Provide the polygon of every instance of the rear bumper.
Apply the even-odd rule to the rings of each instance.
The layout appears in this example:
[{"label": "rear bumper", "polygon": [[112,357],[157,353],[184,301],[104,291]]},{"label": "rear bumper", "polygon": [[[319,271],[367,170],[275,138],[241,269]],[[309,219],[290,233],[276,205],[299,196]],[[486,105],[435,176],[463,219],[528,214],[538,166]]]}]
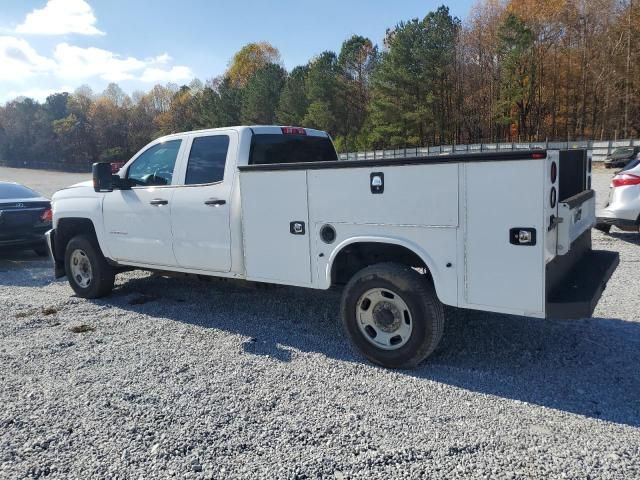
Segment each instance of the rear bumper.
[{"label": "rear bumper", "polygon": [[558,256],[547,265],[547,284],[546,317],[557,319],[578,319],[591,317],[608,281],[613,274],[619,263],[619,256],[618,252],[602,251],[592,251],[591,246],[591,230],[588,230],[574,242],[569,253],[563,256]]},{"label": "rear bumper", "polygon": [[26,248],[35,247],[40,247],[45,245],[45,229],[41,228],[6,230],[3,227],[0,231],[0,247],[22,247]]},{"label": "rear bumper", "polygon": [[55,229],[51,229],[45,233],[45,237],[49,252],[49,255],[52,260],[54,264],[54,274],[55,278],[60,278],[66,275],[63,259],[56,258],[55,237]]}]

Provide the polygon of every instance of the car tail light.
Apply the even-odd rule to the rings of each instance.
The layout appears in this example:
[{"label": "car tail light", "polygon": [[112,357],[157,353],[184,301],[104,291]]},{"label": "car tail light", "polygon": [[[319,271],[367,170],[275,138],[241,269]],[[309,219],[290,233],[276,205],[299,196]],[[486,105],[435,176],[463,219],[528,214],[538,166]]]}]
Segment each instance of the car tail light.
[{"label": "car tail light", "polygon": [[52,212],[51,208],[47,208],[41,213],[40,217],[40,221],[43,223],[51,223],[52,221]]},{"label": "car tail light", "polygon": [[627,173],[622,173],[624,174],[619,174],[614,177],[612,181],[612,187],[616,187],[636,185],[640,185],[640,176],[635,175]]},{"label": "car tail light", "polygon": [[306,135],[306,132],[304,128],[298,127],[282,127],[281,129],[283,134],[288,135]]}]

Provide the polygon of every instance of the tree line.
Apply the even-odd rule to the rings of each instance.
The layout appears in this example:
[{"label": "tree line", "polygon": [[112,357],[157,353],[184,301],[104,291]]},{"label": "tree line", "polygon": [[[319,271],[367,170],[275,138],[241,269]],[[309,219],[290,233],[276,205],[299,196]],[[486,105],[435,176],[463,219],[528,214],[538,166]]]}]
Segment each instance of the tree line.
[{"label": "tree line", "polygon": [[224,75],[203,82],[195,78],[189,85],[155,85],[150,91],[127,94],[116,84],[111,84],[98,95],[85,85],[72,92],[53,93],[43,103],[20,97],[0,108],[0,161],[7,164],[43,162],[85,166],[95,161],[125,160],[155,137],[172,132],[246,124],[279,124],[311,127],[331,132],[339,151],[476,142],[562,140],[636,137],[640,129],[640,49],[640,12],[631,0],[484,0],[477,3],[464,23],[443,6],[421,18],[401,22],[387,30],[382,46],[375,45],[370,39],[355,35],[343,42],[340,52],[324,51],[305,64],[286,72],[277,49],[266,42],[248,44],[235,55]]}]

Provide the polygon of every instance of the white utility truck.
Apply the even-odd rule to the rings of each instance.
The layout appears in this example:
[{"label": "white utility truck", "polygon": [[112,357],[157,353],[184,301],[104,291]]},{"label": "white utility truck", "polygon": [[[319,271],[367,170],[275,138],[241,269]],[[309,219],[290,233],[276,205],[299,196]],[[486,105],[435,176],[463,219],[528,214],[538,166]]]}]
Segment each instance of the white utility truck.
[{"label": "white utility truck", "polygon": [[53,229],[47,234],[57,277],[66,275],[77,296],[94,299],[111,293],[117,272],[133,268],[223,277],[317,289],[343,288],[341,312],[346,334],[367,359],[387,367],[412,367],[432,353],[442,336],[445,318],[442,305],[541,318],[589,318],[619,260],[616,253],[591,250],[591,229],[595,223],[595,198],[590,186],[591,167],[584,152],[516,151],[414,158],[339,161],[329,135],[320,131],[295,127],[246,126],[171,134],[147,145],[112,176],[109,164],[94,164],[92,180],[57,192],[53,198]]}]

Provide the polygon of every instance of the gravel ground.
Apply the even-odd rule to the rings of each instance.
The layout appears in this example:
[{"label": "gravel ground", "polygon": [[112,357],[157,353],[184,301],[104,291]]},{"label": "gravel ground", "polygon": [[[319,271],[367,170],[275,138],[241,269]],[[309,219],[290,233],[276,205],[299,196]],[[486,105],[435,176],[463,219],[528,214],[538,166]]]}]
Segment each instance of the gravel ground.
[{"label": "gravel ground", "polygon": [[[135,272],[119,275],[114,295],[96,302],[75,298],[65,280],[52,281],[50,264],[28,253],[0,254],[0,478],[219,478],[640,478],[640,300],[639,289],[640,235],[614,231],[610,237],[594,231],[595,247],[620,251],[622,261],[591,320],[547,321],[467,311],[452,312],[441,347],[423,367],[410,371],[386,371],[363,362],[351,350],[338,325],[338,293],[287,288],[253,289],[220,281],[204,282]],[[594,186],[605,193],[609,175],[597,172]],[[0,178],[11,173],[0,169]]]}]

